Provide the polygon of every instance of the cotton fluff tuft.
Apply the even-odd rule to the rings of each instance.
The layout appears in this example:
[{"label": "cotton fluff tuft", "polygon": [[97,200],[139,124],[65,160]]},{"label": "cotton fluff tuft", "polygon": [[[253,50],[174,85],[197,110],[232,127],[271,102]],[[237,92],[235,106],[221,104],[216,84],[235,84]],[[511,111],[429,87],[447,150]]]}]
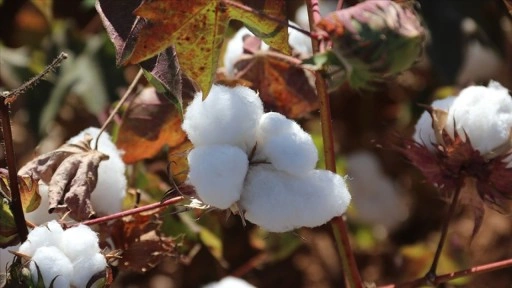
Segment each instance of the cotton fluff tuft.
[{"label": "cotton fluff tuft", "polygon": [[[98,172],[98,181],[96,187],[91,195],[91,202],[96,212],[100,215],[109,215],[122,211],[122,202],[125,196],[126,192],[127,181],[125,175],[125,165],[121,157],[120,152],[112,141],[110,136],[107,132],[103,132],[100,137],[98,143],[98,151],[108,155],[109,159],[100,162]],[[83,140],[86,133],[92,136],[91,146],[94,144],[99,133],[100,129],[95,127],[91,127],[84,130],[77,135],[68,140],[67,143],[76,143],[81,140]]]},{"label": "cotton fluff tuft", "polygon": [[[431,115],[428,111],[424,111],[415,126],[415,132],[413,138],[416,142],[421,143],[431,151],[435,150],[433,144],[437,144],[437,142],[433,128]],[[436,100],[430,105],[434,108],[440,109],[444,110],[448,112],[456,97],[451,96],[443,99]]]},{"label": "cotton fluff tuft", "polygon": [[343,178],[338,175],[326,170],[313,170],[302,176],[295,176],[275,169],[270,165],[259,165],[251,169],[246,180],[245,190],[241,198],[240,202],[245,211],[245,218],[271,232],[285,232],[301,227],[315,227],[325,223],[335,216],[339,216],[346,211],[351,198]]},{"label": "cotton fluff tuft", "polygon": [[318,160],[318,152],[310,135],[306,132],[295,122],[278,113],[270,112],[265,114],[261,117],[257,137],[257,146],[260,152],[257,157],[264,157],[278,169],[294,175],[302,175],[314,169]]},{"label": "cotton fluff tuft", "polygon": [[28,238],[19,248],[19,252],[33,258],[30,267],[33,279],[37,279],[37,274],[34,274],[35,265],[33,262],[37,263],[43,274],[46,288],[57,273],[63,277],[56,278],[63,283],[53,287],[69,287],[70,284],[76,287],[85,287],[90,278],[97,273],[105,270],[107,265],[105,257],[101,254],[96,233],[87,226],[81,225],[63,231],[60,225],[55,221],[51,221],[45,226],[38,226],[29,233]]},{"label": "cotton fluff tuft", "polygon": [[214,145],[212,146],[196,147],[188,154],[189,170],[188,180],[195,188],[197,193],[203,202],[212,206],[222,209],[227,209],[235,202],[239,200],[243,185],[245,176],[247,172],[249,163],[248,162],[247,154],[238,147],[226,145]]},{"label": "cotton fluff tuft", "polygon": [[224,278],[221,281],[208,284],[202,287],[205,288],[257,288],[242,279],[230,276],[228,276]]},{"label": "cotton fluff tuft", "polygon": [[459,135],[464,141],[468,137],[472,146],[482,154],[486,154],[508,141],[512,125],[512,101],[507,89],[502,86],[497,82],[491,81],[487,87],[483,86],[471,86],[461,91],[459,95],[454,101],[450,109],[446,125],[446,129],[453,138],[455,129]]},{"label": "cotton fluff tuft", "polygon": [[39,268],[45,287],[50,287],[52,281],[55,277],[55,282],[53,283],[53,287],[58,288],[70,288],[71,280],[73,273],[73,267],[70,261],[57,247],[50,246],[48,247],[41,247],[35,252],[29,265],[33,281],[37,283],[38,277],[36,266]]},{"label": "cotton fluff tuft", "polygon": [[209,94],[205,101],[202,100],[202,93],[197,93],[194,99],[187,108],[182,127],[195,147],[210,145],[221,144],[234,145],[239,147],[246,152],[251,151],[256,141],[255,136],[258,122],[263,112],[263,105],[257,94],[252,90],[246,87],[240,86],[232,88],[218,85],[214,85],[211,89]]}]

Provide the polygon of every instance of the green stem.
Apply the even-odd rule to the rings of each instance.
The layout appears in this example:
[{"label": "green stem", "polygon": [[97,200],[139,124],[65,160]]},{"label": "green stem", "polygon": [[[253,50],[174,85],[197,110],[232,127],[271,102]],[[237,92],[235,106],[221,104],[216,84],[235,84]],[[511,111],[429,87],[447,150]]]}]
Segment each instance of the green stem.
[{"label": "green stem", "polygon": [[[319,72],[315,73],[316,78],[315,83],[320,103],[320,113],[324,151],[324,156],[326,169],[336,173],[336,167],[334,147],[334,142],[331,113],[330,108],[330,101],[325,80]],[[351,247],[347,228],[345,222],[341,216],[331,220],[331,224],[340,255],[346,283],[348,287],[362,288],[363,285]],[[306,0],[309,19],[310,29],[313,32],[315,25],[313,24],[320,20],[319,6],[317,0]],[[312,37],[313,52],[319,53],[319,41]]]}]

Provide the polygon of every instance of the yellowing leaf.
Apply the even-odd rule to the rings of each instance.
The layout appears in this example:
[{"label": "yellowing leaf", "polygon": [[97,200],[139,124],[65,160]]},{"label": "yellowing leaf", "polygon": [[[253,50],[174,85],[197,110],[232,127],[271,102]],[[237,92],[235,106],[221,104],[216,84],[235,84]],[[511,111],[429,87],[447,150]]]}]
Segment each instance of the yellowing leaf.
[{"label": "yellowing leaf", "polygon": [[[159,53],[171,45],[174,45],[181,67],[185,73],[199,84],[204,95],[207,95],[211,87],[218,63],[220,52],[226,29],[230,20],[235,19],[243,22],[264,41],[276,49],[289,54],[290,50],[287,42],[288,34],[286,27],[282,27],[280,24],[259,15],[257,11],[250,11],[241,7],[239,2],[232,3],[228,1],[218,0],[214,1],[208,0],[182,1],[176,0],[156,0],[144,2],[134,11],[135,15],[142,17],[137,19],[122,48],[120,62],[124,64],[137,63],[152,57]],[[281,1],[264,1],[261,12],[274,16],[284,16],[283,11],[285,2]]]},{"label": "yellowing leaf", "polygon": [[5,248],[14,245],[19,242],[17,235],[17,230],[14,219],[13,215],[9,207],[9,203],[8,199],[2,198],[0,193],[0,248]]},{"label": "yellowing leaf", "polygon": [[[18,176],[18,182],[19,190],[21,198],[23,210],[26,213],[34,211],[40,205],[41,199],[39,192],[37,181],[35,181],[29,176]],[[9,181],[8,172],[4,169],[0,169],[0,189],[10,195]]]}]

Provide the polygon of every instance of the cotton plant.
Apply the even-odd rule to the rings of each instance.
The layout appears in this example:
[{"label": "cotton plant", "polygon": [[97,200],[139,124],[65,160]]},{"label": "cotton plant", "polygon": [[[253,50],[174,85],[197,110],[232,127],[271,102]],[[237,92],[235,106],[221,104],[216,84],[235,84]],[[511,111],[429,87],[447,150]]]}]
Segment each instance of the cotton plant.
[{"label": "cotton plant", "polygon": [[511,158],[512,100],[508,90],[495,81],[491,81],[487,86],[470,86],[462,90],[457,97],[447,99],[433,103],[433,107],[423,114],[416,126],[415,141],[406,141],[405,153],[412,163],[421,170],[429,182],[435,185],[444,195],[449,196],[458,190],[462,202],[471,206],[475,215],[475,224],[473,232],[473,236],[478,232],[484,213],[483,203],[500,212],[505,211],[504,200],[511,198],[510,189],[512,182]]},{"label": "cotton plant", "polygon": [[263,105],[257,94],[251,89],[240,86],[232,88],[214,85],[204,102],[202,93],[197,93],[185,113],[182,127],[194,145],[188,156],[189,168],[188,183],[194,186],[198,197],[203,203],[219,209],[230,209],[249,221],[254,223],[271,232],[285,232],[301,227],[313,227],[321,225],[345,212],[350,202],[350,196],[344,178],[329,171],[314,169],[318,160],[317,152],[311,137],[295,122],[276,112],[263,113]]},{"label": "cotton plant", "polygon": [[72,287],[88,287],[89,283],[94,284],[97,277],[102,273],[106,273],[107,263],[105,256],[101,252],[98,243],[98,235],[87,226],[81,225],[64,230],[56,221],[51,221],[44,225],[36,227],[29,233],[28,238],[19,248],[17,252],[24,260],[28,260],[27,265],[33,282],[37,284],[41,276],[45,287],[65,288]]}]

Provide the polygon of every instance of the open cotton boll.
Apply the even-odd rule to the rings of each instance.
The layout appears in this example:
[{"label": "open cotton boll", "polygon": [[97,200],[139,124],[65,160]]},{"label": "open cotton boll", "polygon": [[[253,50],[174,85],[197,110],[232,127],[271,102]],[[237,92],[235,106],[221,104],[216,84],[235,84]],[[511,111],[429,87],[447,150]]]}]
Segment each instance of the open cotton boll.
[{"label": "open cotton boll", "polygon": [[73,263],[73,276],[71,282],[76,287],[85,287],[89,281],[95,274],[105,270],[107,266],[106,260],[104,256],[99,253],[91,255],[86,256],[88,257],[83,257]]},{"label": "open cotton boll", "polygon": [[247,87],[239,86],[233,88],[217,85],[213,85],[207,98],[203,102],[201,93],[197,93],[194,99],[186,110],[182,127],[195,147],[207,145],[224,144],[237,146],[247,152],[251,151],[255,143],[255,136],[258,122],[263,112],[263,106],[262,102],[256,93]]},{"label": "open cotton boll", "polygon": [[[415,126],[415,132],[413,138],[416,142],[421,143],[431,151],[435,149],[433,144],[437,144],[437,142],[433,128],[431,115],[428,111],[424,111]],[[452,96],[446,98],[433,101],[431,105],[434,108],[440,109],[444,110],[448,112],[456,97]]]},{"label": "open cotton boll", "polygon": [[235,202],[239,200],[242,188],[249,164],[246,153],[236,146],[221,145],[197,147],[189,152],[188,159],[189,167],[188,182],[194,186],[197,193],[203,202],[212,206],[222,209],[227,209]]},{"label": "open cotton boll", "polygon": [[60,243],[62,235],[64,232],[61,226],[54,220],[54,221],[49,222],[45,225],[39,226],[35,228],[29,233],[26,241],[20,246],[19,251],[21,253],[29,256],[33,256],[37,249],[48,246],[58,246]]},{"label": "open cotton boll", "polygon": [[62,235],[59,247],[63,252],[72,262],[76,261],[80,258],[86,257],[90,257],[90,256],[100,252],[100,249],[98,243],[98,237],[96,233],[87,226],[83,225],[75,226],[64,231]]},{"label": "open cotton boll", "polygon": [[39,268],[45,287],[49,287],[54,278],[53,287],[58,288],[69,288],[70,286],[73,275],[73,267],[70,261],[57,247],[51,246],[49,247],[42,247],[37,250],[33,256],[29,266],[32,278],[35,283],[37,283],[38,277],[36,266]]},{"label": "open cotton boll", "polygon": [[512,101],[507,89],[502,86],[497,82],[491,81],[487,87],[481,86],[470,86],[461,91],[459,95],[454,101],[449,111],[448,117],[446,125],[446,129],[453,138],[455,129],[459,135],[464,141],[467,134],[472,146],[482,154],[486,154],[503,144],[508,140],[512,126]]},{"label": "open cotton boll", "polygon": [[[97,184],[91,196],[91,202],[98,215],[109,215],[122,211],[122,202],[125,196],[126,192],[127,181],[125,175],[125,165],[121,157],[120,152],[112,141],[110,136],[107,132],[103,132],[100,137],[98,143],[98,151],[102,152],[108,155],[110,159],[100,162],[98,172],[98,179]],[[86,133],[92,136],[91,146],[94,144],[99,133],[100,128],[91,127],[84,130],[77,135],[68,140],[67,143],[76,143],[81,140],[83,140]]]},{"label": "open cotton boll", "polygon": [[301,227],[314,227],[324,224],[332,218],[345,212],[350,202],[350,195],[343,178],[331,172],[324,170],[313,170],[303,176],[295,176],[275,169],[270,165],[258,165],[250,170],[241,198],[240,203],[245,212],[245,219],[271,232],[285,232]]},{"label": "open cotton boll", "polygon": [[202,287],[205,288],[257,288],[242,279],[231,276],[228,276],[224,278],[221,281],[208,284]]},{"label": "open cotton boll", "polygon": [[276,112],[270,112],[265,114],[261,118],[257,136],[258,158],[262,157],[271,162],[275,168],[291,174],[300,175],[304,174],[314,169],[318,160],[318,152],[310,135],[306,132],[295,122]]}]

